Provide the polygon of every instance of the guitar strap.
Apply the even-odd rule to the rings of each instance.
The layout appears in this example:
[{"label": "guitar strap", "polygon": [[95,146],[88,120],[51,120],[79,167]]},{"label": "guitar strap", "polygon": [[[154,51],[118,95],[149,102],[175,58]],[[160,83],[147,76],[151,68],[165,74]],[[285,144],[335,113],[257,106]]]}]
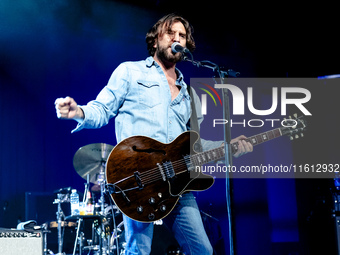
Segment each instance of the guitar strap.
[{"label": "guitar strap", "polygon": [[[200,131],[198,123],[196,108],[196,106],[193,94],[192,89],[189,85],[187,85],[187,89],[191,99],[191,105],[192,113],[189,121],[190,129],[197,132],[199,135],[200,133]],[[200,135],[199,138],[197,142],[195,143],[194,148],[196,152],[201,152],[203,151]]]}]

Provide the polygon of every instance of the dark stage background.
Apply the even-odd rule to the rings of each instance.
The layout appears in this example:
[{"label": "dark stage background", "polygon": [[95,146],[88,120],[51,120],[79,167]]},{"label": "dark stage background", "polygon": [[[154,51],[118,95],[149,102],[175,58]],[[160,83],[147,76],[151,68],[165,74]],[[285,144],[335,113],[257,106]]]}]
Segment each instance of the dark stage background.
[{"label": "dark stage background", "polygon": [[[145,35],[149,28],[163,15],[174,11],[186,17],[194,25],[197,49],[194,55],[197,60],[208,59],[241,72],[241,77],[314,77],[339,73],[339,40],[335,29],[337,7],[321,3],[317,6],[293,4],[286,2],[268,2],[262,5],[256,2],[250,4],[221,1],[198,2],[194,1],[147,0],[143,1],[75,0],[0,0],[0,171],[0,227],[16,227],[18,222],[37,217],[38,223],[55,219],[56,206],[52,205],[54,190],[70,186],[82,191],[84,182],[73,169],[72,160],[77,149],[90,143],[102,143],[116,145],[113,122],[99,130],[84,130],[78,133],[70,134],[76,123],[57,119],[53,103],[57,97],[71,96],[75,98],[78,104],[84,104],[93,99],[107,82],[112,72],[121,62],[145,59],[147,55]],[[237,255],[292,254],[335,254],[336,248],[331,196],[332,180],[286,179],[233,180],[234,191],[235,235]],[[337,162],[338,156],[337,116],[333,116],[327,112],[318,112],[319,106],[326,104],[333,109],[338,107],[338,90],[313,96],[311,106],[320,117],[309,131],[314,137],[306,142],[299,140],[293,144],[285,139],[258,148],[253,153],[236,160],[238,162],[274,162],[278,160],[301,162],[311,159],[317,150],[325,161],[321,163]],[[229,254],[228,231],[225,197],[225,180],[220,178],[210,190],[196,194],[201,210],[215,218],[204,218],[218,254]],[[187,84],[191,77],[212,77],[211,71],[195,68],[188,63],[179,63],[179,67],[185,75]],[[27,199],[40,199],[33,208],[25,208],[25,193]],[[239,135],[236,130],[233,136]]]}]

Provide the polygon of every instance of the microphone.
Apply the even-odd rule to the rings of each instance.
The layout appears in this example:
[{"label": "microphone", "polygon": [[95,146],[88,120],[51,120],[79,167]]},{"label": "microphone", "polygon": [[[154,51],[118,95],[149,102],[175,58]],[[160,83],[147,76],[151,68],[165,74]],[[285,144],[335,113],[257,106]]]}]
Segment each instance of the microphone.
[{"label": "microphone", "polygon": [[190,53],[190,51],[186,48],[182,46],[181,45],[179,42],[175,42],[171,45],[171,49],[174,54],[178,52],[185,53]]}]

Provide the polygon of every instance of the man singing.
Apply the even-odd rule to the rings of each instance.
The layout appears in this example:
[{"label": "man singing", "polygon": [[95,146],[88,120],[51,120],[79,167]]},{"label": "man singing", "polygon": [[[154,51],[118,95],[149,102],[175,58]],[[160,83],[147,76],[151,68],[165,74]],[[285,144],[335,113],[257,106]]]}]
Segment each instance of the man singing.
[{"label": "man singing", "polygon": [[[84,128],[99,128],[107,124],[110,119],[115,117],[115,127],[117,142],[129,137],[139,135],[147,136],[164,143],[169,143],[182,133],[190,129],[191,103],[191,96],[193,97],[195,102],[199,102],[199,98],[195,92],[190,96],[182,74],[176,67],[176,63],[181,60],[181,53],[172,53],[171,46],[175,41],[192,52],[195,48],[195,43],[192,34],[192,29],[187,20],[180,16],[174,14],[170,14],[161,18],[149,31],[146,36],[147,48],[150,56],[146,60],[135,62],[125,62],[119,65],[111,76],[109,81],[96,98],[85,106],[78,106],[74,99],[69,97],[56,99],[55,103],[58,118],[78,120],[78,124],[74,131],[78,131]],[[205,232],[199,210],[195,199],[192,193],[188,192],[183,194],[173,211],[165,219],[165,223],[173,232],[184,254],[189,255],[208,255],[213,253],[213,249]],[[153,234],[153,223],[144,223],[135,221],[124,215],[124,222],[126,234],[126,255],[137,254],[143,255],[150,254]],[[246,136],[239,136],[231,141],[239,144],[237,153],[233,156],[237,157],[253,150],[252,145],[244,140]],[[206,141],[202,139],[202,148],[206,150],[221,146],[221,142]],[[199,124],[204,120],[199,105],[196,109]]]}]

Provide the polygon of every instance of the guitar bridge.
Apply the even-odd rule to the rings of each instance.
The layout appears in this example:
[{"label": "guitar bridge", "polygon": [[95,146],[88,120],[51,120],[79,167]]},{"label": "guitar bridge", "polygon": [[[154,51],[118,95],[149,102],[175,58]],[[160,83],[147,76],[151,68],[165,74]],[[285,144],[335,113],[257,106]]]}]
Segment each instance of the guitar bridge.
[{"label": "guitar bridge", "polygon": [[134,171],[134,174],[137,184],[139,188],[139,190],[142,190],[144,188],[144,184],[143,186],[141,179],[140,174],[137,170],[135,173]]}]

